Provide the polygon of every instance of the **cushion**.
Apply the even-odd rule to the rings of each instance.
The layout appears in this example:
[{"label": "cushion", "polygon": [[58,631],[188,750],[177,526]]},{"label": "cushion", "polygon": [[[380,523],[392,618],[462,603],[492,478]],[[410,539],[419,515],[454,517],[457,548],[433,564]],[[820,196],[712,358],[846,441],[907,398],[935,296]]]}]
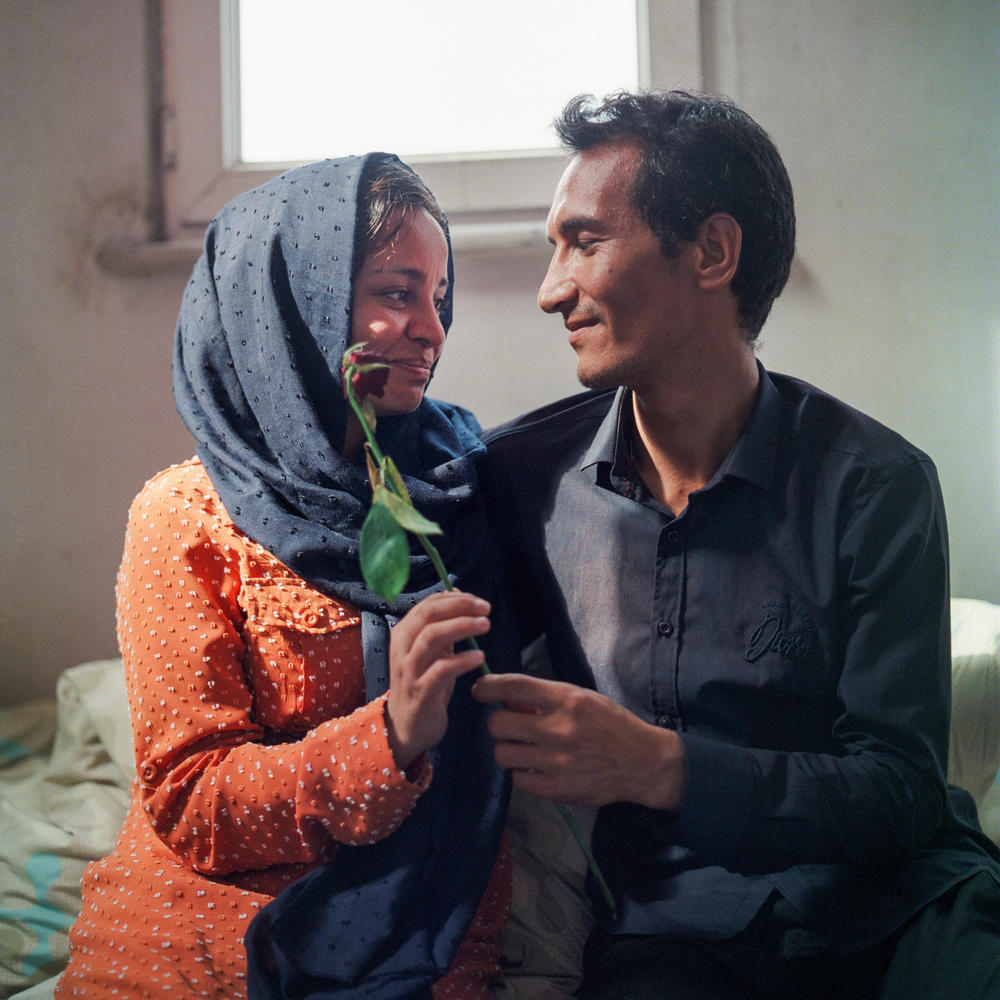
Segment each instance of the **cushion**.
[{"label": "cushion", "polygon": [[952,718],[948,776],[950,782],[967,790],[976,801],[983,829],[992,840],[1000,845],[1000,722],[1000,606],[974,599],[952,599]]},{"label": "cushion", "polygon": [[[582,982],[581,970],[583,949],[593,925],[591,905],[585,889],[587,863],[566,822],[551,801],[514,789],[507,824],[514,868],[511,915],[500,938],[504,981],[492,991],[496,1000],[557,1000],[573,996]],[[589,840],[596,810],[572,806],[571,813],[582,836]]]},{"label": "cushion", "polygon": [[[493,989],[494,1000],[559,1000],[573,996],[582,982],[581,968],[584,945],[594,924],[590,900],[585,889],[587,863],[569,827],[552,802],[514,788],[506,823],[514,867],[511,913],[501,937],[501,961],[505,980]],[[522,652],[523,672],[551,679],[553,674],[544,635]],[[580,835],[589,841],[597,810],[576,806],[569,809]]]},{"label": "cushion", "polygon": [[0,999],[55,975],[66,964],[68,931],[80,910],[80,881],[86,863],[109,852],[126,812],[128,784],[133,770],[129,722],[121,660],[110,660],[81,665],[64,672],[57,685],[57,702],[28,704],[0,711]]}]

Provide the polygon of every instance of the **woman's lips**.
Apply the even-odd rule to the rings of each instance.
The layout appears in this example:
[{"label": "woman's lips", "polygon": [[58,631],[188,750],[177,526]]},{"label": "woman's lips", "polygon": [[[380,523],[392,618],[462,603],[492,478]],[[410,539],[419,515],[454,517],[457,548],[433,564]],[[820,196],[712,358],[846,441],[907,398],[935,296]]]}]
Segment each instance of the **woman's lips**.
[{"label": "woman's lips", "polygon": [[403,373],[415,378],[426,381],[430,378],[431,372],[431,366],[422,360],[392,360],[391,365],[395,368],[400,369]]}]

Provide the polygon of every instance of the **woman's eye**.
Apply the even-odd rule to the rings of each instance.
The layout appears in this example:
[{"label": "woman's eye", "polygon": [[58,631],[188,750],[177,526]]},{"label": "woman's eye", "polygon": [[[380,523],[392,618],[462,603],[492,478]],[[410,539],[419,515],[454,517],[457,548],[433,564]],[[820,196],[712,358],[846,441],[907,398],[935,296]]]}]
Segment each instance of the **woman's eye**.
[{"label": "woman's eye", "polygon": [[397,302],[404,303],[408,301],[410,294],[409,289],[391,289],[383,292],[384,296]]}]

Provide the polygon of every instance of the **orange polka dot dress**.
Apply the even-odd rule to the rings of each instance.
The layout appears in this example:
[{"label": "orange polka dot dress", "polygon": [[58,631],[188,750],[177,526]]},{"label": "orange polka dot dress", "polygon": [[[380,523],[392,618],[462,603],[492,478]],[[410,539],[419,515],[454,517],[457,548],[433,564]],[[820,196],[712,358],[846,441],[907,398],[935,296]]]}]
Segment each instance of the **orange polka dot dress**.
[{"label": "orange polka dot dress", "polygon": [[[234,526],[200,462],[192,459],[151,479],[132,506],[117,590],[118,633],[129,692],[137,768],[128,815],[111,854],[88,867],[82,881],[82,913],[70,934],[71,962],[57,984],[56,997],[241,999],[246,993],[245,929],[257,912],[293,881],[334,855],[337,844],[370,844],[398,829],[433,778],[426,760],[409,778],[396,767],[387,739],[383,697],[366,704],[357,610],[317,592]],[[498,937],[510,902],[510,861],[504,844],[475,919],[445,978],[434,986],[433,997],[485,998],[498,971]]]}]

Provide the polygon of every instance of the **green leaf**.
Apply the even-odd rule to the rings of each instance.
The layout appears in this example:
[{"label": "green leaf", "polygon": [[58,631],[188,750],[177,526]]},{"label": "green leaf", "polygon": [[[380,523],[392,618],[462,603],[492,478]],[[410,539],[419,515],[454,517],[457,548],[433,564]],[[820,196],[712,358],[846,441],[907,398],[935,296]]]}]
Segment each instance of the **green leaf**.
[{"label": "green leaf", "polygon": [[366,442],[364,448],[367,470],[373,493],[382,482],[382,476],[378,465],[372,453],[370,444]]},{"label": "green leaf", "polygon": [[384,478],[385,485],[395,493],[400,498],[405,498],[406,501],[412,503],[404,481],[395,464],[391,456],[385,456],[382,470]]},{"label": "green leaf", "polygon": [[389,509],[376,492],[375,499],[362,527],[360,538],[360,564],[366,583],[371,590],[389,602],[394,602],[405,586],[409,576],[409,548],[405,532]]},{"label": "green leaf", "polygon": [[437,523],[428,519],[421,514],[409,503],[383,487],[379,486],[375,492],[375,501],[380,504],[384,504],[398,524],[404,529],[411,532],[424,535],[435,534],[442,534],[442,530]]}]

